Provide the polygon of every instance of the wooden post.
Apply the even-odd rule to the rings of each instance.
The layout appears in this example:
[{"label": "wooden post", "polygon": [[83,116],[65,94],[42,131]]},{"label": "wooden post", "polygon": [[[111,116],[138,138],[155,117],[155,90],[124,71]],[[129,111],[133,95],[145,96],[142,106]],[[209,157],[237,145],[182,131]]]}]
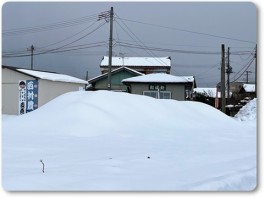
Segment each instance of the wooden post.
[{"label": "wooden post", "polygon": [[221,49],[221,102],[222,100],[221,104],[222,112],[225,113],[226,113],[226,106],[225,108],[226,104],[225,91],[225,46],[226,45],[222,44]]},{"label": "wooden post", "polygon": [[215,108],[217,108],[218,110],[219,105],[218,92],[218,83],[216,86],[216,90],[215,103]]},{"label": "wooden post", "polygon": [[111,82],[111,75],[112,59],[112,50],[113,34],[113,7],[111,7],[110,14],[110,30],[109,45],[109,55],[108,70],[108,81],[107,86],[108,90],[111,90],[112,83]]}]

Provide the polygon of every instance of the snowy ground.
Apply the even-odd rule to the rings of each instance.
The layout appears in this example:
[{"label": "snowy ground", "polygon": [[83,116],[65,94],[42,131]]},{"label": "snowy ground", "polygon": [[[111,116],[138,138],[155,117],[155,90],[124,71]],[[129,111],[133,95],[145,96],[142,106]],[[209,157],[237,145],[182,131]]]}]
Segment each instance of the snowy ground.
[{"label": "snowy ground", "polygon": [[[95,92],[73,92],[61,96],[35,111],[22,116],[3,116],[2,139],[2,184],[5,190],[12,191],[30,190],[69,191],[77,190],[86,191],[184,191],[188,190],[197,191],[248,191],[253,190],[256,186],[256,117],[249,122],[245,119],[239,119],[245,112],[235,118],[228,117],[212,107],[201,103],[188,101],[159,100],[143,96],[103,91]],[[41,159],[45,165],[45,173],[42,173]]]}]

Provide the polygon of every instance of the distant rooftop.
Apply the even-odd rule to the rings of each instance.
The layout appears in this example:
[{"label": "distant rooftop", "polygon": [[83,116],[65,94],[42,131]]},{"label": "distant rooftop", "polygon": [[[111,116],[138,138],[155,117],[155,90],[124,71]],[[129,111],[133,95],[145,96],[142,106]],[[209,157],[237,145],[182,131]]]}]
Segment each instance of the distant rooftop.
[{"label": "distant rooftop", "polygon": [[243,87],[246,92],[255,92],[255,84],[243,84]]},{"label": "distant rooftop", "polygon": [[[216,88],[194,88],[193,92],[195,93],[199,93],[204,95],[208,97],[215,98],[216,98]],[[221,93],[222,92],[218,91],[218,98],[221,98]],[[228,96],[227,97],[227,93],[226,91],[225,97],[227,98]],[[230,97],[232,94],[232,92],[230,92]]]},{"label": "distant rooftop", "polygon": [[[171,61],[170,57],[112,57],[112,66],[165,66],[170,67],[171,65]],[[101,66],[108,66],[109,57],[108,56],[104,56],[101,62]]]},{"label": "distant rooftop", "polygon": [[53,81],[67,82],[76,83],[84,84],[88,84],[88,82],[84,80],[67,75],[63,74],[53,73],[55,72],[40,71],[25,69],[18,68],[16,67],[6,66],[2,66],[3,68],[7,68],[32,76],[41,79]]},{"label": "distant rooftop", "polygon": [[148,82],[155,83],[183,83],[194,82],[194,77],[192,76],[176,76],[168,74],[162,73],[154,73],[152,74],[148,74],[146,75],[129,78],[123,80],[122,82],[143,82],[150,83]]}]

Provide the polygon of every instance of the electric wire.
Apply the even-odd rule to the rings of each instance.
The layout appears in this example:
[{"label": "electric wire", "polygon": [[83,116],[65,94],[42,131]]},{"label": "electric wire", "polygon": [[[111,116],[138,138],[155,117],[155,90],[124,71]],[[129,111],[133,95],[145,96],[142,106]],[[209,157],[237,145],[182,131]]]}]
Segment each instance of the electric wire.
[{"label": "electric wire", "polygon": [[[146,52],[157,61],[161,64],[168,66],[165,62],[158,58],[151,50],[147,50],[145,49]],[[135,35],[125,23],[121,20],[120,20],[128,30],[136,39],[136,41],[133,37],[129,36],[138,43],[138,40],[141,44],[141,45],[145,46],[145,44]],[[121,25],[117,22],[122,29],[124,30]],[[117,16],[116,13],[115,16]]]},{"label": "electric wire", "polygon": [[141,24],[157,27],[162,28],[178,31],[190,33],[195,34],[206,36],[212,37],[225,39],[237,41],[242,42],[256,44],[256,42],[250,41],[239,39],[223,36],[216,35],[212,34],[205,33],[194,31],[178,28],[165,26],[156,24],[149,23],[138,21],[122,18],[121,18],[117,16],[117,19],[127,21],[136,23]]},{"label": "electric wire", "polygon": [[[71,38],[72,38],[77,35],[81,33],[91,27],[96,23],[96,21],[89,26],[76,33],[75,34],[65,38],[65,39],[59,41],[54,43],[52,43],[42,47],[39,47],[35,50],[38,51],[41,49],[47,48],[47,47],[55,45],[63,42]],[[4,51],[1,53],[5,56],[14,54],[18,55],[20,54],[24,54],[25,52],[25,50],[22,50],[18,51]]]},{"label": "electric wire", "polygon": [[[99,14],[92,14],[94,15],[86,16],[82,17],[65,21],[52,23],[50,24],[43,25],[30,27],[20,28],[11,29],[2,31],[2,36],[11,36],[24,35],[26,34],[40,32],[53,30],[63,28],[70,27],[86,23],[93,20],[98,19]],[[107,13],[108,11],[104,12],[102,13]]]},{"label": "electric wire", "polygon": [[[91,48],[102,47],[106,47],[106,42],[96,42],[98,43],[93,43],[84,45],[84,44],[82,45],[72,46],[62,49],[54,51],[50,51],[46,53],[41,53],[41,52],[34,54],[34,56],[37,55],[50,54],[66,52],[79,50]],[[27,57],[32,55],[30,54],[25,54],[21,55],[8,55],[2,57],[4,58],[12,58]]]},{"label": "electric wire", "polygon": [[[247,63],[249,64],[246,64],[236,75],[241,72],[240,71],[244,70],[243,69],[245,70],[240,74],[242,75],[240,75],[235,79],[230,83],[232,83],[237,81],[248,69],[251,65],[254,60],[254,58],[253,58]],[[235,78],[235,77],[236,76],[232,77]]]},{"label": "electric wire", "polygon": [[92,24],[78,32],[68,37],[64,38],[64,39],[59,41],[45,46],[39,48],[37,49],[41,49],[49,47],[63,42],[67,40],[72,38],[88,29],[94,25],[97,21],[93,22]]}]

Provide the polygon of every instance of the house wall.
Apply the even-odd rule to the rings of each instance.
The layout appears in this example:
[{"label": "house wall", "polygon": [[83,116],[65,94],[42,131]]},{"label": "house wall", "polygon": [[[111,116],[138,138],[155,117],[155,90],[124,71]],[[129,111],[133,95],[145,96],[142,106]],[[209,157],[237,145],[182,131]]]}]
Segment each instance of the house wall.
[{"label": "house wall", "polygon": [[19,88],[18,84],[20,80],[35,80],[36,78],[11,70],[7,68],[2,68],[2,114],[15,115],[19,114],[18,113],[18,108],[19,100],[18,102],[19,92]]},{"label": "house wall", "polygon": [[84,84],[74,83],[61,82],[55,81],[51,81],[47,80],[39,79],[39,92],[38,103],[39,107],[45,104],[51,100],[65,93],[74,91],[78,91],[80,87],[83,88],[84,88]]},{"label": "house wall", "polygon": [[[129,72],[123,71],[121,72],[115,73],[111,75],[112,83],[112,89],[115,90],[125,90],[128,88],[122,82],[122,80],[128,78],[133,77],[137,76],[136,75]],[[95,89],[100,90],[106,90],[107,88],[108,80],[107,75],[106,77],[101,79],[97,81],[96,80]]]},{"label": "house wall", "polygon": [[[171,98],[177,100],[181,100],[181,101],[185,100],[185,85],[183,84],[166,84],[166,91],[171,91]],[[149,84],[144,84],[135,83],[131,84],[131,93],[134,94],[143,95],[144,90],[145,91],[149,91]],[[154,84],[153,82],[152,84]]]},{"label": "house wall", "polygon": [[[18,108],[19,100],[18,102],[19,93],[19,89],[18,84],[20,80],[35,80],[36,78],[11,70],[7,68],[2,68],[2,114],[15,115],[19,114],[18,113]],[[38,91],[38,105],[39,107],[43,105],[62,94],[73,91],[78,91],[80,86],[81,87],[85,88],[83,84],[74,83],[58,82],[38,79],[39,86]]]}]

